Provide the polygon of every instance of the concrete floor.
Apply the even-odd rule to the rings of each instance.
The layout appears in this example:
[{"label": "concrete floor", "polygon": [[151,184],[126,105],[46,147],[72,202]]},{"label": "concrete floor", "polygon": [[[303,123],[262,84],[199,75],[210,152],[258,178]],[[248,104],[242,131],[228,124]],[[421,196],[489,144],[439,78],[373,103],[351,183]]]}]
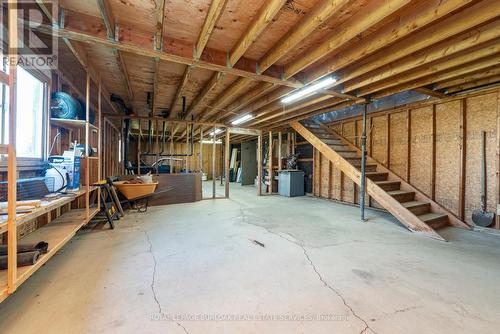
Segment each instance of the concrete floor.
[{"label": "concrete floor", "polygon": [[234,185],[231,200],[206,200],[198,203],[152,208],[145,214],[132,213],[118,223],[114,231],[105,229],[81,232],[13,295],[0,305],[0,333],[306,333],[495,333],[500,327],[500,237],[450,228],[442,233],[450,242],[439,242],[410,233],[385,214],[370,211],[368,223],[359,223],[357,208],[308,197],[290,199],[277,196],[256,197],[254,188]]}]

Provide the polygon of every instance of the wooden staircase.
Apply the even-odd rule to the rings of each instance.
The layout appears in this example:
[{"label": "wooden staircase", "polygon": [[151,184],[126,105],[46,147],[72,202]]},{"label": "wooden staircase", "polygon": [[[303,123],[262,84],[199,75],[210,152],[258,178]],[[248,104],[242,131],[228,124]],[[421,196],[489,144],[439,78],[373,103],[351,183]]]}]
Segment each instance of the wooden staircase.
[{"label": "wooden staircase", "polygon": [[[447,210],[395,174],[371,157],[367,156],[366,163],[366,190],[369,195],[410,230],[428,237],[444,241],[445,239],[435,231],[448,225],[467,229],[471,228]],[[293,122],[289,124],[306,140],[310,143],[348,177],[359,185],[361,180],[361,150],[352,144],[334,130],[322,124],[310,123],[303,125],[297,122]]]}]

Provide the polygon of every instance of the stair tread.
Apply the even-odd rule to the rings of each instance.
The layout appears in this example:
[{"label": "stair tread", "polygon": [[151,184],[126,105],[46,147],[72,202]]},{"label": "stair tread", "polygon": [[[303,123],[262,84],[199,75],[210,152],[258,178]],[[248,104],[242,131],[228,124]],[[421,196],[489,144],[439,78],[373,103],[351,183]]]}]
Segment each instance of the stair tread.
[{"label": "stair tread", "polygon": [[[388,172],[382,172],[375,171],[371,172],[366,172],[367,175],[375,175],[384,174],[388,174]],[[385,180],[384,182],[386,182]]]},{"label": "stair tread", "polygon": [[388,191],[387,193],[390,195],[397,195],[401,194],[414,193],[413,191],[397,190],[393,190],[395,191]]},{"label": "stair tread", "polygon": [[434,219],[445,217],[448,215],[440,213],[436,213],[430,212],[431,213],[427,213],[422,215],[417,216],[422,220],[425,221],[429,220]]},{"label": "stair tread", "polygon": [[[386,180],[384,181],[378,181],[374,182],[378,185],[382,185],[395,184],[401,183],[400,181],[396,181]],[[368,171],[367,173],[369,173]]]},{"label": "stair tread", "polygon": [[410,202],[405,202],[401,204],[406,208],[410,208],[417,207],[423,205],[431,205],[427,202],[417,201],[408,201]]}]

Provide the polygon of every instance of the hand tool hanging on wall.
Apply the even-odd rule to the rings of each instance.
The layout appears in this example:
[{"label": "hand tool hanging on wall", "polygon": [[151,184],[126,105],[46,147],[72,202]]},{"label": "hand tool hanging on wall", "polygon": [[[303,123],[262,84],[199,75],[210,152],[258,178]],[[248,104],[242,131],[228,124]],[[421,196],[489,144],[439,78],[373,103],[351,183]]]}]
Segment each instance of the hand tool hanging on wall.
[{"label": "hand tool hanging on wall", "polygon": [[494,212],[487,212],[487,199],[486,195],[487,187],[486,173],[487,175],[486,160],[486,132],[482,130],[481,137],[481,204],[481,210],[475,210],[472,214],[472,219],[475,224],[482,227],[486,227],[492,224],[494,220]]}]

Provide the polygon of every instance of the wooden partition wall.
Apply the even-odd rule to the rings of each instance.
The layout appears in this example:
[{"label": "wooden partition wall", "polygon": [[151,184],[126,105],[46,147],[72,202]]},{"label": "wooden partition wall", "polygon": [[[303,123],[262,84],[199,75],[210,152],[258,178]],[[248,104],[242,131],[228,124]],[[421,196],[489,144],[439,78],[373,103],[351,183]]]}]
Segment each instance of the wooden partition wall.
[{"label": "wooden partition wall", "polygon": [[[421,103],[398,109],[370,114],[367,120],[368,137],[367,142],[368,154],[452,212],[458,217],[470,223],[472,211],[480,208],[481,184],[481,132],[486,131],[487,210],[496,212],[496,206],[500,199],[499,170],[499,141],[500,89],[436,102]],[[314,173],[313,192],[315,196],[353,203],[358,203],[359,189],[315,149],[314,154]],[[361,117],[356,117],[333,123],[329,125],[346,137],[357,146],[360,147]],[[495,228],[499,228],[498,219]]]}]

